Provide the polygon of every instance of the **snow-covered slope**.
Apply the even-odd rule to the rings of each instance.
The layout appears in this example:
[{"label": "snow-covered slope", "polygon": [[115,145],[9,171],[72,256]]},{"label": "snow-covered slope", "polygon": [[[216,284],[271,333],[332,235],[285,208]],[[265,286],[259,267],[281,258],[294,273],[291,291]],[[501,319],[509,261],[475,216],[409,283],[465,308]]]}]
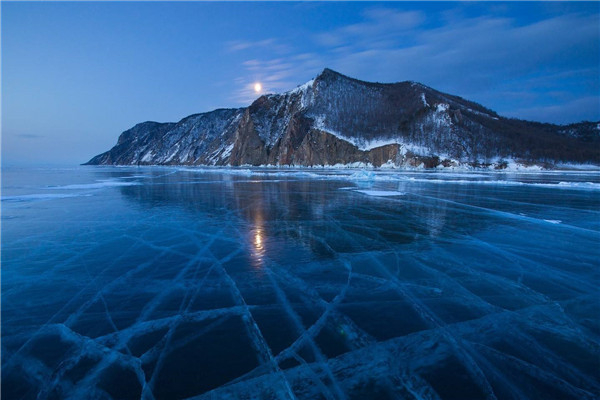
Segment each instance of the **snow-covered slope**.
[{"label": "snow-covered slope", "polygon": [[502,158],[518,159],[534,163],[571,162],[600,162],[600,130],[597,123],[585,123],[562,126],[507,119],[484,107],[456,96],[442,93],[421,84],[409,81],[390,84],[370,83],[350,78],[326,68],[314,79],[286,93],[261,96],[247,108],[218,110],[190,116],[176,123],[144,122],[123,133],[114,148],[93,158],[87,164],[176,164],[199,165],[331,165],[361,162],[375,165],[422,166],[431,167],[461,163],[476,165],[497,163],[502,166]]}]

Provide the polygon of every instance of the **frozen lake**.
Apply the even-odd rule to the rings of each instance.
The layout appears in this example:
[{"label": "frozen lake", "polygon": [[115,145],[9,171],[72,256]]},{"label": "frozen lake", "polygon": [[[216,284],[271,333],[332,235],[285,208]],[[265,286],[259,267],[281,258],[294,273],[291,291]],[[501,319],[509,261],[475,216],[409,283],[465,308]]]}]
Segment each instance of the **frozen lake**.
[{"label": "frozen lake", "polygon": [[197,399],[592,399],[600,397],[600,173],[452,173],[340,170],[210,169],[153,167],[79,167],[63,169],[7,169],[2,171],[2,399],[90,398]]}]

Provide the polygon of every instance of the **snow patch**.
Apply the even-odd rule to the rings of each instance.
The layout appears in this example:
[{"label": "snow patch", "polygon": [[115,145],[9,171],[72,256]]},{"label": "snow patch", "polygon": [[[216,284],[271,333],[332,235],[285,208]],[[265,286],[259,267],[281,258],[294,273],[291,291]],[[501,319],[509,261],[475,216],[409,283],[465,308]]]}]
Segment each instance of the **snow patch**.
[{"label": "snow patch", "polygon": [[585,190],[600,190],[600,183],[590,182],[569,182],[547,183],[535,183],[518,181],[502,180],[489,180],[447,179],[408,178],[406,178],[405,176],[403,179],[409,182],[421,183],[444,184],[463,184],[480,185],[503,186],[525,186],[558,189]]},{"label": "snow patch", "polygon": [[371,163],[359,162],[351,162],[353,163],[349,163],[345,164],[339,163],[331,165],[328,164],[321,167],[321,168],[342,169],[373,169],[374,167]]},{"label": "snow patch", "polygon": [[234,143],[232,143],[224,149],[223,152],[220,157],[222,159],[224,159],[230,156],[234,147]]},{"label": "snow patch", "polygon": [[297,87],[296,88],[284,93],[285,94],[294,94],[303,92],[314,85],[314,79],[311,80]]},{"label": "snow patch", "polygon": [[555,165],[555,169],[560,170],[566,170],[570,172],[573,170],[578,171],[600,171],[600,165],[588,164],[565,163],[560,163]]},{"label": "snow patch", "polygon": [[449,108],[449,105],[445,103],[440,103],[436,105],[436,112],[440,113],[443,112],[447,112]]},{"label": "snow patch", "polygon": [[378,197],[401,196],[405,195],[407,193],[395,191],[373,190],[355,190],[355,192],[356,192],[364,194],[371,196]]},{"label": "snow patch", "polygon": [[112,181],[100,181],[96,183],[84,184],[74,184],[62,186],[49,186],[45,189],[60,190],[66,190],[89,189],[100,189],[102,188],[113,187],[130,186],[139,185],[139,182],[134,182]]},{"label": "snow patch", "polygon": [[41,200],[45,200],[60,199],[78,197],[88,197],[92,194],[30,194],[28,195],[2,196],[0,201],[19,202],[32,201]]},{"label": "snow patch", "polygon": [[141,160],[143,162],[150,162],[154,156],[154,152],[151,150],[145,154]]},{"label": "snow patch", "polygon": [[525,165],[515,161],[515,160],[511,159],[507,159],[506,161],[507,163],[506,168],[502,169],[505,171],[521,171],[525,170],[530,171],[542,171],[543,169],[544,168],[538,165]]},{"label": "snow patch", "polygon": [[179,151],[180,145],[179,141],[178,143],[176,143],[174,148],[170,154],[165,158],[164,162],[169,162],[176,156]]},{"label": "snow patch", "polygon": [[406,143],[397,138],[374,139],[370,140],[353,137],[349,137],[327,127],[325,123],[325,118],[322,114],[314,118],[313,128],[325,132],[351,144],[362,151],[368,151],[388,145],[399,145],[403,147],[399,150],[403,156],[409,151],[413,152],[415,154],[423,155],[431,153],[429,149],[425,147]]}]

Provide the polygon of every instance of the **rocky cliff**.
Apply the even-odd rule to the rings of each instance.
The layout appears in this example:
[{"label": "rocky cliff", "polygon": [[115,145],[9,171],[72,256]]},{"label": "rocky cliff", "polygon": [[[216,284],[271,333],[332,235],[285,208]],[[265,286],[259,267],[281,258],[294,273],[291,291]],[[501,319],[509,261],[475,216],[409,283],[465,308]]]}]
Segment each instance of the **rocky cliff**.
[{"label": "rocky cliff", "polygon": [[502,164],[502,159],[509,158],[531,163],[584,162],[600,163],[600,124],[590,122],[561,126],[505,118],[482,106],[456,96],[445,94],[415,82],[403,82],[390,84],[370,83],[353,79],[326,69],[314,79],[286,93],[263,95],[246,108],[217,110],[189,116],[176,123],[143,122],[122,133],[115,147],[91,159],[87,164],[146,165],[297,165],[307,166],[363,163],[378,166],[385,164],[432,167],[464,163],[474,165]]}]

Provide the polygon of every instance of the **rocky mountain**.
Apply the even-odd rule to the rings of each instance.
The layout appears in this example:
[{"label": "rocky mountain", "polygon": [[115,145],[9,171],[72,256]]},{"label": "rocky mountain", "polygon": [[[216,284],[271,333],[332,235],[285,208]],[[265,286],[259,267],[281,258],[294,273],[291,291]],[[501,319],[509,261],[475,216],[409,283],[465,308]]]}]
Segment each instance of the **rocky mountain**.
[{"label": "rocky mountain", "polygon": [[431,167],[464,164],[479,166],[494,165],[501,167],[507,158],[535,164],[551,164],[557,162],[588,162],[600,164],[600,123],[585,122],[564,126],[505,118],[478,104],[411,81],[388,84],[363,82],[326,69],[314,79],[286,93],[263,95],[246,108],[217,110],[189,116],[176,123],[143,122],[122,133],[112,149],[91,159],[85,164],[96,165],[279,165],[315,166],[358,163],[380,166],[384,164]]}]

